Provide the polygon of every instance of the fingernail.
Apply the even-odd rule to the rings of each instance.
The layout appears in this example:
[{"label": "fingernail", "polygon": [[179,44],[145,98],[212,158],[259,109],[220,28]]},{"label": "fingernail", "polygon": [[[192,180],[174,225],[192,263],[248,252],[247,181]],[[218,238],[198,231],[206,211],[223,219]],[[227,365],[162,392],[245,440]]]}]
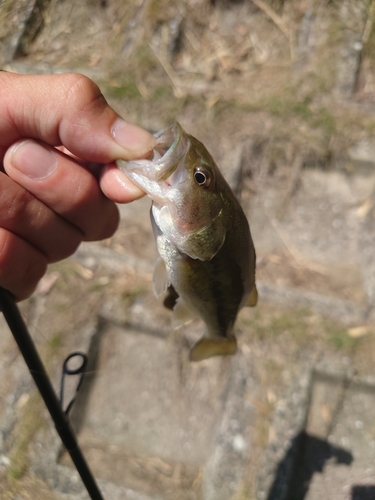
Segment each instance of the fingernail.
[{"label": "fingernail", "polygon": [[16,146],[11,157],[12,166],[33,180],[42,180],[51,175],[57,168],[57,164],[58,164],[56,155],[50,150],[44,147],[40,144],[31,140],[25,140]]},{"label": "fingernail", "polygon": [[127,122],[120,118],[118,118],[114,123],[111,131],[115,140],[119,145],[127,150],[130,156],[123,159],[132,159],[139,158],[150,152],[154,147],[156,140],[152,135],[143,129],[133,124]]}]

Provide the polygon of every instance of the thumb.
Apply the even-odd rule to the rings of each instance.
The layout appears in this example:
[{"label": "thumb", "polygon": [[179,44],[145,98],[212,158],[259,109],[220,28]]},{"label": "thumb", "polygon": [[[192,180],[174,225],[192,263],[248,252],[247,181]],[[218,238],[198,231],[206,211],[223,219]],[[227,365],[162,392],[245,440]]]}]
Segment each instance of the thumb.
[{"label": "thumb", "polygon": [[143,129],[125,121],[109,106],[97,85],[84,75],[70,73],[55,75],[22,75],[0,72],[0,87],[2,91],[0,96],[0,161],[9,146],[21,138],[27,137],[41,140],[52,146],[65,146],[71,153],[85,160],[101,163],[109,163],[119,158],[132,159],[144,156],[153,148],[155,141],[154,137]]}]

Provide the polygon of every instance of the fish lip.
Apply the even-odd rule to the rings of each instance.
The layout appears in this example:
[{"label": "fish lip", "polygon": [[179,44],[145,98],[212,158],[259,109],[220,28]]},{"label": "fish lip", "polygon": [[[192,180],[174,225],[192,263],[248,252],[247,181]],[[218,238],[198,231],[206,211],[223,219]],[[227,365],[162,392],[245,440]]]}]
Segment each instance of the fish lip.
[{"label": "fish lip", "polygon": [[[158,160],[148,159],[144,159],[128,161],[120,160],[116,161],[117,166],[126,174],[130,173],[141,174],[147,177],[150,181],[154,181],[158,183],[165,181],[173,174],[181,160],[188,150],[190,143],[187,135],[183,130],[180,124],[177,122],[153,135],[156,139],[156,145],[153,151],[158,153],[158,145],[163,150],[163,137],[168,136],[170,132],[174,140],[164,144],[168,148],[162,156]],[[130,179],[133,180],[130,174]]]}]

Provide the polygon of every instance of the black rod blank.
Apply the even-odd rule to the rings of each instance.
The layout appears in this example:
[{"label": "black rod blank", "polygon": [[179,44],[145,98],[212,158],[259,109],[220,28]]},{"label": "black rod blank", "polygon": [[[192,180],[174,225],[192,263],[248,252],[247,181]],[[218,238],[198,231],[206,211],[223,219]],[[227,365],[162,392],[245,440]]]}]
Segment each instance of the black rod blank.
[{"label": "black rod blank", "polygon": [[17,343],[37,387],[52,418],[62,442],[68,451],[77,470],[86,488],[89,495],[92,500],[104,500],[102,495],[81,451],[74,431],[70,424],[68,416],[63,410],[46,371],[18,308],[10,293],[6,290],[0,287],[0,308]]}]

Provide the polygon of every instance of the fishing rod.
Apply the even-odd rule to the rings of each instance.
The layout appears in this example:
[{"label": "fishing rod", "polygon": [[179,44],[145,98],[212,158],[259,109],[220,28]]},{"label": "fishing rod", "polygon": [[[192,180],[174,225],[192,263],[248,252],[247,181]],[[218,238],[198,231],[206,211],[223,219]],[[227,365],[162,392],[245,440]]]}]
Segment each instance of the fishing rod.
[{"label": "fishing rod", "polygon": [[[37,387],[51,416],[61,440],[63,444],[69,453],[74,464],[84,484],[89,495],[92,500],[104,500],[93,475],[80,448],[74,431],[70,423],[69,416],[69,412],[74,402],[75,396],[64,411],[63,406],[64,376],[82,374],[76,390],[76,394],[80,387],[83,379],[87,362],[87,358],[85,354],[79,352],[73,353],[65,360],[63,367],[63,372],[61,386],[60,401],[57,396],[29,332],[24,322],[20,312],[11,294],[0,286],[0,308],[12,333]],[[69,361],[75,356],[82,357],[82,363],[77,369],[70,369],[68,365]]]}]

